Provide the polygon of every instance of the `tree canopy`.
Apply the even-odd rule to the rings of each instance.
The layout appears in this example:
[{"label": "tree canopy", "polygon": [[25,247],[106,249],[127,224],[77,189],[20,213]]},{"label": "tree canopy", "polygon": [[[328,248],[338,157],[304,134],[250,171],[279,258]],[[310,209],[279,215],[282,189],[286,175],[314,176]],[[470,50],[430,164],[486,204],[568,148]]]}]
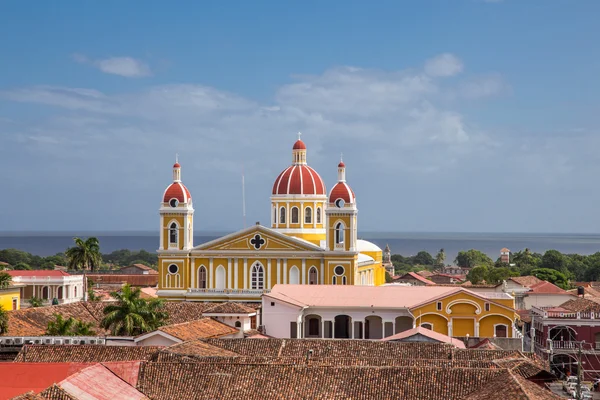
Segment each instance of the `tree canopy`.
[{"label": "tree canopy", "polygon": [[75,246],[67,249],[66,254],[68,261],[68,267],[71,269],[81,269],[94,271],[95,268],[100,265],[101,261],[100,245],[98,239],[94,237],[91,237],[85,240],[76,237],[74,238]]},{"label": "tree canopy", "polygon": [[12,282],[12,278],[8,273],[4,272],[0,272],[0,289],[7,288],[11,283]]},{"label": "tree canopy", "polygon": [[48,322],[46,331],[46,335],[55,336],[92,336],[96,335],[96,332],[92,330],[92,323],[87,323],[72,317],[66,319],[60,314],[56,313],[54,316],[54,320]]},{"label": "tree canopy", "polygon": [[476,266],[484,266],[489,267],[495,265],[491,258],[484,253],[478,250],[472,249],[466,251],[459,251],[457,256],[455,260],[456,265],[461,267],[472,268]]}]

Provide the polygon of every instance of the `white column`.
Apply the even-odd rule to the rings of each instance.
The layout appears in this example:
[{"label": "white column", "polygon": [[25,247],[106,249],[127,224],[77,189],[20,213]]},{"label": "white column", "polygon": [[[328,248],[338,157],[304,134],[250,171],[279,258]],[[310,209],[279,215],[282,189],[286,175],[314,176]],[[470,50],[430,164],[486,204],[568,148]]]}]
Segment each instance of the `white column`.
[{"label": "white column", "polygon": [[192,257],[191,261],[190,288],[195,288],[197,287],[196,276],[195,259],[193,258]]},{"label": "white column", "polygon": [[238,289],[238,269],[238,260],[236,257],[234,260],[234,289]]},{"label": "white column", "polygon": [[244,284],[243,288],[246,289],[248,289],[248,279],[247,262],[247,258],[244,258],[243,263],[243,274]]},{"label": "white column", "polygon": [[479,321],[475,322],[475,337],[479,337],[479,322],[477,322]]},{"label": "white column", "polygon": [[320,338],[325,338],[325,321],[322,317],[321,322],[321,333]]},{"label": "white column", "polygon": [[269,257],[267,264],[267,282],[266,289],[271,289],[271,278],[271,260]]},{"label": "white column", "polygon": [[301,202],[300,204],[299,217],[299,222],[302,229],[304,226],[304,216],[305,218],[304,202]]},{"label": "white column", "polygon": [[283,278],[282,283],[285,284],[287,283],[287,259],[284,259],[283,262]]},{"label": "white column", "polygon": [[316,220],[317,212],[317,204],[316,200],[313,204],[312,216],[313,228],[316,228],[316,224],[317,218]]},{"label": "white column", "polygon": [[449,322],[448,320],[448,336],[452,336],[453,335],[452,328],[452,320],[451,318]]},{"label": "white column", "polygon": [[302,259],[302,273],[301,284],[306,284],[306,260],[304,259]]},{"label": "white column", "polygon": [[290,203],[286,202],[286,228],[289,228],[290,220],[291,218],[290,213],[290,209],[289,204]]},{"label": "white column", "polygon": [[188,217],[186,214],[184,217],[183,231],[184,229],[183,236],[184,241],[183,245],[183,249],[186,250],[188,249]]},{"label": "white column", "polygon": [[276,203],[275,221],[275,228],[279,228],[279,224],[280,212],[279,203]]},{"label": "white column", "polygon": [[160,235],[160,241],[159,250],[163,250],[164,249],[163,245],[164,241],[164,235],[163,222],[164,218],[161,214],[160,219],[160,231],[159,229]]},{"label": "white column", "polygon": [[281,282],[281,270],[280,259],[277,259],[276,268],[277,272],[277,284],[280,284]]},{"label": "white column", "polygon": [[214,288],[213,275],[213,257],[209,258],[209,271],[208,288]]},{"label": "white column", "polygon": [[232,289],[232,270],[231,272],[232,264],[232,259],[230,258],[228,258],[227,275],[227,287],[228,289]]},{"label": "white column", "polygon": [[[325,272],[324,261],[325,260],[321,259],[321,278],[320,283],[322,284],[326,284],[325,280],[324,279],[325,275],[324,274]],[[329,284],[329,282],[326,283]]]}]

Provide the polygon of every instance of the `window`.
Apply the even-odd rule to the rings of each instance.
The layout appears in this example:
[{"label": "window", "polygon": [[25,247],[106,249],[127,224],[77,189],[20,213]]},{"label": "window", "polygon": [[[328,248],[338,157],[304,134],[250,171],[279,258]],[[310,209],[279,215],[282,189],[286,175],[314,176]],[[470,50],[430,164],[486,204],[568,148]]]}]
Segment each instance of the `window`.
[{"label": "window", "polygon": [[309,285],[314,285],[318,284],[318,274],[317,270],[314,266],[310,268],[309,273]]},{"label": "window", "polygon": [[299,209],[296,207],[292,207],[291,212],[291,223],[295,224],[299,223]]},{"label": "window", "polygon": [[74,297],[77,297],[77,286],[75,286],[74,289]]},{"label": "window", "polygon": [[437,302],[437,310],[440,311],[442,310],[442,302]]},{"label": "window", "polygon": [[285,207],[281,207],[280,209],[280,213],[279,222],[281,224],[285,224],[286,222],[286,211]]},{"label": "window", "polygon": [[199,269],[198,274],[198,288],[205,289],[207,288],[207,272],[205,267],[201,266]]},{"label": "window", "polygon": [[342,278],[342,285],[346,285],[346,278],[344,275]]},{"label": "window", "polygon": [[337,284],[337,277],[335,276],[333,276],[332,280],[332,284],[335,285]]},{"label": "window", "polygon": [[297,338],[297,322],[291,322],[290,325],[290,338]]},{"label": "window", "polygon": [[49,299],[49,289],[46,285],[42,290],[42,299]]},{"label": "window", "polygon": [[171,274],[176,274],[178,271],[179,267],[176,265],[174,264],[170,264],[168,268],[168,272]]},{"label": "window", "polygon": [[251,289],[264,289],[264,271],[262,265],[257,263],[253,265],[251,272]]},{"label": "window", "polygon": [[506,338],[507,336],[507,326],[505,325],[496,325],[495,328],[495,336],[498,337]]},{"label": "window", "polygon": [[273,211],[273,217],[272,222],[273,224],[277,223],[277,210],[274,206]]},{"label": "window", "polygon": [[321,222],[321,209],[319,206],[316,211],[316,221],[319,225]]},{"label": "window", "polygon": [[312,210],[310,207],[306,207],[305,210],[304,220],[305,224],[311,224],[312,222]]},{"label": "window", "polygon": [[17,310],[18,304],[18,300],[17,298],[13,298],[12,301],[12,310]]},{"label": "window", "polygon": [[334,272],[335,274],[339,276],[344,274],[344,267],[340,265],[339,265],[335,267]]},{"label": "window", "polygon": [[178,232],[177,225],[174,221],[170,226],[169,231],[169,243],[171,244],[175,244],[175,246],[178,242]]},{"label": "window", "polygon": [[319,327],[320,323],[318,318],[310,318],[308,322],[308,328],[309,332],[308,332],[310,336],[319,336]]},{"label": "window", "polygon": [[488,312],[490,311],[490,303],[485,303],[485,311]]},{"label": "window", "polygon": [[342,222],[340,222],[336,224],[335,231],[335,242],[336,244],[340,244],[344,242],[344,226]]},{"label": "window", "polygon": [[241,323],[240,321],[236,321],[235,323],[235,327],[237,328],[241,328]]},{"label": "window", "polygon": [[275,306],[275,302],[271,302],[271,305],[272,307]]},{"label": "window", "polygon": [[420,326],[423,328],[430,329],[428,330],[433,330],[433,325],[430,323],[422,323]]}]

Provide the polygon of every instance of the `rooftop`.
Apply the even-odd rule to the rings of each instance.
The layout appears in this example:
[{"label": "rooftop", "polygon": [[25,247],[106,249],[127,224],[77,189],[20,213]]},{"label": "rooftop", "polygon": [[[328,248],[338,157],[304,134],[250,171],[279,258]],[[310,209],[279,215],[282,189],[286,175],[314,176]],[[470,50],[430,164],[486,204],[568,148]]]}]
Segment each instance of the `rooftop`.
[{"label": "rooftop", "polygon": [[24,345],[14,361],[24,363],[90,363],[120,361],[132,361],[147,360],[155,353],[164,348],[160,346],[116,346],[94,345]]},{"label": "rooftop", "polygon": [[2,271],[7,273],[13,277],[53,277],[72,276],[66,272],[58,270],[10,270],[8,271]]},{"label": "rooftop", "polygon": [[460,340],[450,337],[422,327],[418,327],[398,333],[392,336],[387,337],[381,340],[388,341],[400,341],[407,338],[417,335],[422,335],[427,337],[438,342],[445,343],[453,345],[458,348],[465,348],[464,343]]},{"label": "rooftop", "polygon": [[166,333],[183,341],[193,340],[197,339],[218,337],[236,334],[239,330],[214,319],[205,317],[201,319],[182,323],[163,326],[158,329],[160,331]]}]

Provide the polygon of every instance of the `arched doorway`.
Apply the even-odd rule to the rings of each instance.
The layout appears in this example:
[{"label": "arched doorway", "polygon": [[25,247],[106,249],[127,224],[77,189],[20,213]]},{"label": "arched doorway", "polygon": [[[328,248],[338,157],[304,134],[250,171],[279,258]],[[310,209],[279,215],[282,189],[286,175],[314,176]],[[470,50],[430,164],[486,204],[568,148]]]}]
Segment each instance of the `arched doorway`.
[{"label": "arched doorway", "polygon": [[408,330],[412,329],[413,325],[413,320],[411,317],[405,316],[401,316],[403,317],[396,317],[395,320],[395,332],[393,333],[399,333]]},{"label": "arched doorway", "polygon": [[215,277],[215,288],[220,290],[225,289],[225,268],[221,265],[217,267]]},{"label": "arched doorway", "polygon": [[381,316],[372,315],[365,318],[365,339],[383,339],[383,324]]},{"label": "arched doorway", "polygon": [[318,315],[307,315],[305,318],[304,331],[305,329],[304,336],[307,338],[322,338],[322,331],[321,333],[322,328],[321,317]]},{"label": "arched doorway", "polygon": [[61,286],[59,286],[57,290],[57,298],[59,299],[63,299],[63,287]]},{"label": "arched doorway", "polygon": [[566,354],[556,354],[551,358],[550,363],[550,368],[551,372],[561,379],[568,375],[576,376],[577,372],[577,357]]},{"label": "arched doorway", "polygon": [[296,266],[292,266],[289,273],[289,284],[299,284],[299,270]]},{"label": "arched doorway", "polygon": [[334,324],[334,338],[341,339],[348,339],[352,337],[351,332],[351,318],[347,315],[339,315],[335,317]]},{"label": "arched doorway", "polygon": [[48,286],[44,286],[42,289],[42,299],[49,299],[49,288]]},{"label": "arched doorway", "polygon": [[554,341],[576,341],[576,334],[573,329],[566,326],[556,326],[551,328],[549,332],[549,338]]}]

